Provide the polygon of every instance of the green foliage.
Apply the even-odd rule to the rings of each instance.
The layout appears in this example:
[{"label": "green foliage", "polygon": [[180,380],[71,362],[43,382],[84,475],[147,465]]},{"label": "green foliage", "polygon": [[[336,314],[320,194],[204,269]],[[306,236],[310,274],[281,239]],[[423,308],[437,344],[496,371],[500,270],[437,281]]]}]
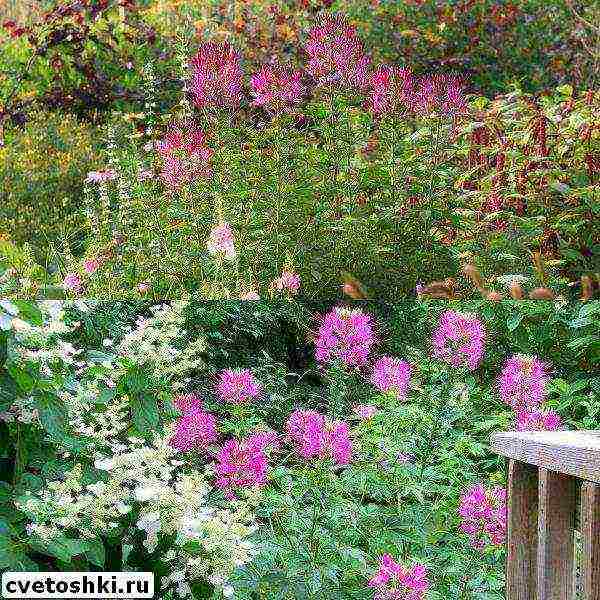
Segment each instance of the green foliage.
[{"label": "green foliage", "polygon": [[[77,302],[49,307],[27,303],[3,304],[0,413],[0,565],[5,568],[80,570],[132,568],[153,571],[162,582],[173,572],[165,555],[176,546],[173,536],[165,534],[151,551],[144,546],[145,534],[136,524],[144,512],[142,503],[121,517],[115,530],[87,539],[68,532],[45,540],[24,534],[26,524],[46,522],[26,499],[49,490],[49,481],[78,486],[74,466],[80,463],[83,484],[111,483],[115,475],[94,460],[106,450],[107,431],[123,443],[132,436],[149,440],[179,416],[171,401],[179,393],[193,392],[201,396],[204,409],[216,416],[220,440],[239,439],[262,427],[281,432],[291,411],[301,407],[341,418],[350,425],[354,456],[348,467],[333,466],[326,460],[305,461],[286,445],[269,459],[268,483],[251,502],[259,529],[249,538],[258,551],[255,559],[239,568],[228,578],[238,600],[294,598],[368,598],[366,583],[382,553],[389,553],[406,563],[417,561],[427,565],[432,585],[428,599],[501,600],[503,592],[503,549],[472,550],[460,530],[457,509],[461,494],[474,483],[503,484],[503,461],[489,451],[489,434],[514,426],[512,411],[499,399],[495,381],[505,359],[515,353],[535,354],[552,367],[546,405],[559,413],[568,429],[599,428],[600,301],[579,304],[515,301],[492,304],[481,301],[445,302],[356,303],[375,317],[377,346],[372,358],[386,354],[406,358],[413,367],[411,385],[405,402],[375,390],[369,381],[369,368],[352,370],[315,363],[311,335],[328,303],[300,305],[293,302],[204,303],[195,300],[157,309],[141,302]],[[441,312],[449,308],[478,314],[487,332],[486,353],[481,367],[473,372],[452,371],[430,356],[430,338]],[[251,404],[230,406],[215,395],[215,375],[223,368],[250,367],[264,388],[259,399]],[[215,445],[208,454],[193,452],[178,455],[190,473],[200,474],[213,462]],[[193,585],[194,598],[216,598],[221,592],[200,576]],[[374,404],[379,410],[371,419],[359,419],[351,408],[357,404]],[[201,348],[201,361],[189,361],[186,349]],[[211,501],[228,505],[217,488],[210,492]],[[201,550],[190,541],[185,550],[195,556]],[[95,431],[81,428],[96,423]]]},{"label": "green foliage", "polygon": [[0,230],[17,244],[28,242],[38,262],[47,266],[55,260],[49,246],[56,245],[64,258],[64,241],[73,246],[73,250],[81,252],[82,230],[85,220],[81,208],[83,181],[98,159],[98,153],[93,128],[77,121],[74,117],[46,111],[40,111],[32,116],[21,130],[10,132],[4,147],[0,148],[0,178],[3,183],[0,193]]}]

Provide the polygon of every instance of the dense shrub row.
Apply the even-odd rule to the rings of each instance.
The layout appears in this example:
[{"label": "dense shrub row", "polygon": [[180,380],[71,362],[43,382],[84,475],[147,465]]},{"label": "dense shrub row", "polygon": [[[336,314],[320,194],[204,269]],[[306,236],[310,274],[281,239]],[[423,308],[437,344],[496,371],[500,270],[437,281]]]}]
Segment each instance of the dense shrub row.
[{"label": "dense shrub row", "polygon": [[600,361],[599,301],[576,305],[530,302],[453,302],[356,303],[350,306],[180,301],[156,307],[147,302],[78,301],[66,303],[3,303],[0,317],[2,369],[0,373],[0,568],[34,570],[153,570],[161,597],[234,598],[385,598],[393,587],[416,598],[500,599],[503,595],[505,512],[502,462],[488,452],[489,433],[508,428],[598,428],[600,383],[597,367]]}]

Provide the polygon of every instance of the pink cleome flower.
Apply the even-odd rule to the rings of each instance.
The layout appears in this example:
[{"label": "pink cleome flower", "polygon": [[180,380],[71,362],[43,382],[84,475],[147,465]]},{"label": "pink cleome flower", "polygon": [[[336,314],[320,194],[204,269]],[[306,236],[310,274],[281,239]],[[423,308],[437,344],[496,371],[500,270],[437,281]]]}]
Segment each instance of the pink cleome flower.
[{"label": "pink cleome flower", "polygon": [[352,455],[352,443],[350,439],[348,425],[342,421],[328,421],[324,415],[312,410],[296,410],[290,416],[286,424],[286,431],[289,437],[296,446],[298,453],[305,459],[330,457],[337,465],[344,465],[350,462]]},{"label": "pink cleome flower", "polygon": [[411,375],[411,367],[408,362],[388,356],[382,356],[374,365],[371,381],[376,388],[383,392],[390,392],[398,399],[405,399]]},{"label": "pink cleome flower", "polygon": [[238,53],[227,43],[206,42],[201,45],[198,52],[190,61],[191,75],[190,90],[196,106],[200,109],[214,107],[236,109],[242,101],[242,82],[243,74]]},{"label": "pink cleome flower", "polygon": [[560,416],[556,412],[551,410],[545,411],[536,410],[532,411],[522,410],[516,410],[516,428],[520,431],[555,431],[561,428],[562,422]]},{"label": "pink cleome flower", "polygon": [[174,405],[181,413],[186,414],[203,409],[202,408],[202,400],[197,394],[191,393],[189,394],[184,394],[176,396],[173,400]]},{"label": "pink cleome flower", "polygon": [[371,87],[370,95],[367,101],[367,109],[371,112],[377,115],[392,113],[398,109],[406,98],[413,93],[414,79],[411,71],[407,69],[384,65],[375,70],[371,77],[370,83]]},{"label": "pink cleome flower", "polygon": [[220,372],[217,387],[217,392],[221,400],[237,404],[241,404],[255,398],[259,395],[261,388],[260,384],[248,369],[228,369]]},{"label": "pink cleome flower", "polygon": [[226,222],[222,222],[212,228],[207,243],[207,248],[210,255],[217,256],[221,256],[225,259],[231,261],[235,259],[236,255],[233,233],[230,225]]},{"label": "pink cleome flower", "polygon": [[266,449],[270,446],[276,446],[277,433],[271,432],[254,434],[242,441],[227,440],[217,455],[217,463],[215,470],[217,475],[216,486],[225,491],[226,497],[233,500],[236,496],[235,489],[265,485],[267,481],[268,460]]},{"label": "pink cleome flower", "polygon": [[105,262],[101,259],[95,258],[91,258],[93,259],[88,259],[84,261],[83,266],[84,270],[90,275],[96,272],[98,268]]},{"label": "pink cleome flower", "polygon": [[174,124],[162,141],[157,142],[156,148],[163,160],[161,178],[171,193],[179,189],[184,185],[192,182],[196,179],[209,177],[211,171],[209,162],[215,152],[206,145],[206,138],[204,133],[192,124]]},{"label": "pink cleome flower", "polygon": [[443,313],[440,319],[438,327],[433,335],[433,353],[436,358],[443,360],[454,367],[466,366],[470,370],[475,370],[479,365],[483,357],[486,334],[483,325],[475,315],[450,310]]},{"label": "pink cleome flower", "polygon": [[385,65],[378,68],[371,77],[370,84],[371,89],[366,108],[376,115],[386,114],[401,111],[419,115],[427,115],[435,112],[452,116],[464,112],[467,107],[464,84],[458,77],[445,75],[435,75],[423,77],[415,77],[412,72],[408,69]]},{"label": "pink cleome flower", "polygon": [[63,288],[70,291],[74,293],[81,293],[83,287],[83,283],[81,277],[76,273],[68,273],[65,277],[63,281]]},{"label": "pink cleome flower", "polygon": [[369,79],[368,71],[372,60],[365,52],[363,44],[354,27],[349,24],[346,19],[338,15],[327,15],[320,18],[317,24],[310,30],[305,48],[309,58],[307,71],[321,83],[330,84],[336,83],[362,89],[368,85]]},{"label": "pink cleome flower", "polygon": [[252,92],[255,97],[254,105],[264,107],[277,113],[289,111],[292,106],[300,101],[305,91],[305,87],[301,83],[302,72],[298,70],[292,71],[279,65],[263,65],[259,71],[251,76],[251,84]]},{"label": "pink cleome flower", "polygon": [[279,291],[287,291],[292,294],[297,294],[300,287],[300,279],[299,275],[291,271],[285,270],[281,273],[280,277],[275,279],[272,283],[273,287]]},{"label": "pink cleome flower", "polygon": [[183,414],[176,423],[174,434],[170,441],[171,446],[182,452],[187,452],[195,449],[204,450],[209,445],[217,440],[218,436],[216,428],[216,420],[213,415],[200,409],[194,409]]},{"label": "pink cleome flower", "polygon": [[498,380],[498,386],[501,400],[516,410],[532,410],[538,408],[544,400],[546,384],[548,380],[547,366],[536,357],[520,354],[516,354],[507,359]]},{"label": "pink cleome flower", "polygon": [[482,550],[488,546],[499,546],[504,543],[506,536],[507,519],[506,506],[506,492],[504,488],[497,487],[487,490],[480,484],[473,487],[461,497],[458,512],[462,519],[461,528],[470,538],[472,547]]},{"label": "pink cleome flower", "polygon": [[364,405],[360,404],[354,406],[352,410],[358,416],[362,419],[366,420],[372,418],[378,411],[377,407],[373,405]]},{"label": "pink cleome flower", "polygon": [[325,315],[319,328],[316,340],[316,359],[321,362],[331,362],[336,359],[340,360],[348,366],[357,366],[364,365],[367,361],[371,346],[374,342],[374,338],[371,317],[358,309],[336,308]]},{"label": "pink cleome flower", "polygon": [[384,554],[380,559],[378,572],[368,581],[368,586],[376,589],[375,600],[422,600],[429,587],[426,566],[415,564],[409,567],[405,567],[394,560],[390,554]]}]

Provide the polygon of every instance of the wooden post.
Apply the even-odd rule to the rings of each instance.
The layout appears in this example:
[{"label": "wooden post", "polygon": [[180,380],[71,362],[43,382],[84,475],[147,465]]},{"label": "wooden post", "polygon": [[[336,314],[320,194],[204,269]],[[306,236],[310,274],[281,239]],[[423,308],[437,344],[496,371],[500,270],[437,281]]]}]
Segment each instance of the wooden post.
[{"label": "wooden post", "polygon": [[507,600],[535,600],[536,596],[537,572],[537,536],[538,490],[538,469],[532,466],[515,460],[509,460],[507,493],[508,499],[507,536],[506,593]]},{"label": "wooden post", "polygon": [[584,600],[600,600],[600,485],[589,482],[583,482],[581,492],[581,530],[583,542],[582,572],[584,595]]},{"label": "wooden post", "polygon": [[539,472],[538,556],[538,600],[574,600],[574,583],[573,579],[574,563],[574,527],[576,507],[576,485],[573,477],[541,468]]},{"label": "wooden post", "polygon": [[[508,486],[507,545],[507,600],[573,600],[575,596],[574,583],[574,533],[577,508],[577,487],[581,480],[581,531],[583,539],[582,575],[585,600],[600,600],[600,431],[512,432],[493,433],[491,440],[491,449],[509,460]],[[537,511],[537,537],[532,524]],[[535,486],[536,476],[538,489],[536,494]]]}]

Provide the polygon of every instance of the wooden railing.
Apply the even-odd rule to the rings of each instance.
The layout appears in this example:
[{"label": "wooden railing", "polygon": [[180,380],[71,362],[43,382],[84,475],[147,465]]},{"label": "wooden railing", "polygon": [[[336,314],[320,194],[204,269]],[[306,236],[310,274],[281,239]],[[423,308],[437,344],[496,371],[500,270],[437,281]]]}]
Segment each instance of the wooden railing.
[{"label": "wooden railing", "polygon": [[508,459],[507,493],[508,497],[506,591],[506,600],[571,600],[575,599],[575,526],[581,533],[581,565],[578,580],[585,600],[600,600],[600,431],[560,431],[556,432],[507,432],[494,434],[491,439],[492,450]]}]

